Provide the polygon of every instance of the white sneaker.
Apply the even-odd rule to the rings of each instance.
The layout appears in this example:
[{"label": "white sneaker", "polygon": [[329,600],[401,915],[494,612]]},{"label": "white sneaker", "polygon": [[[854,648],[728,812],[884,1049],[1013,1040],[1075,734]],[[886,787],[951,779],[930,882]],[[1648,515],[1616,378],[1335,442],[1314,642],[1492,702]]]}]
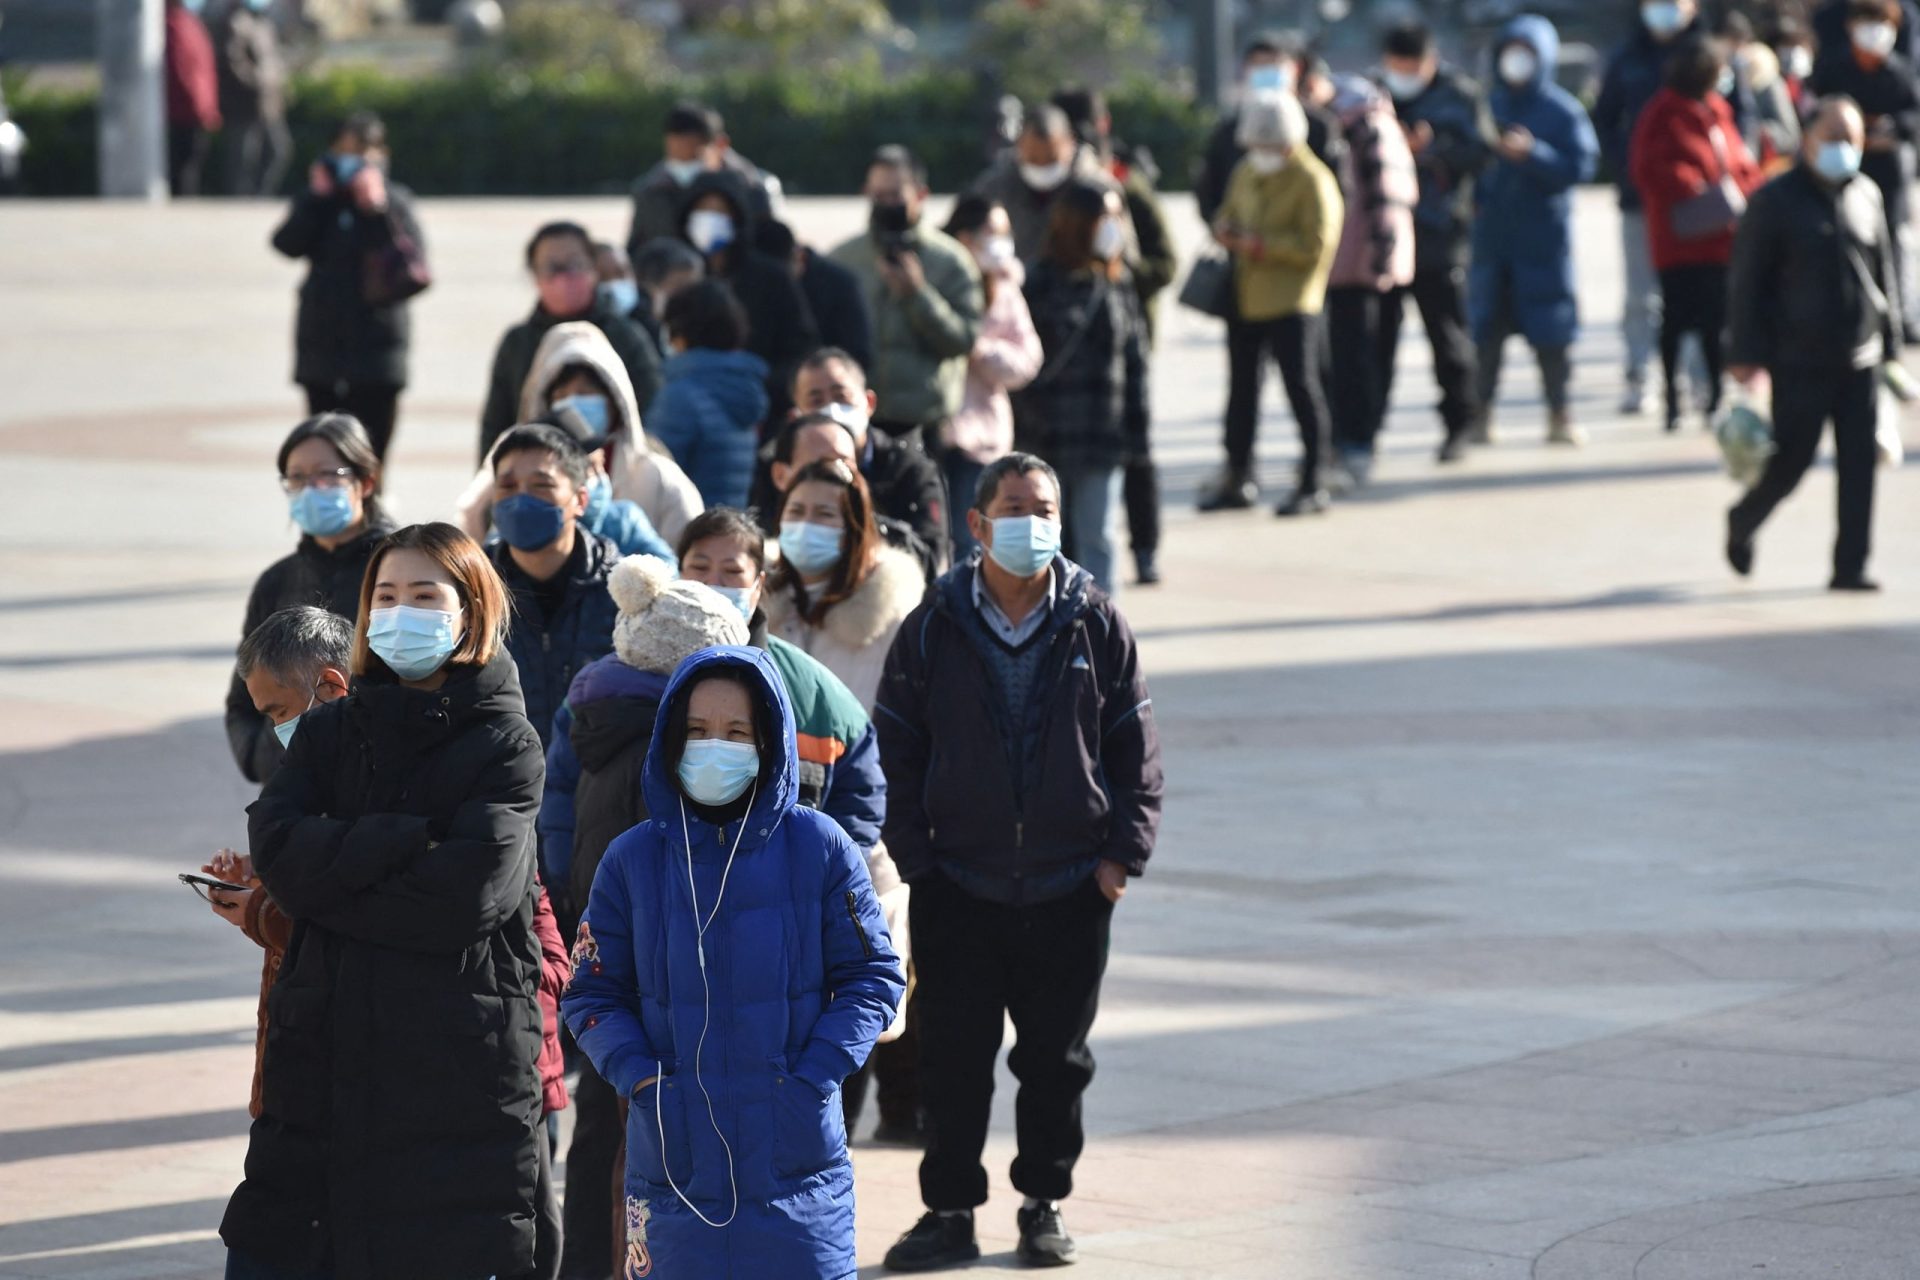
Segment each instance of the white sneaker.
[{"label": "white sneaker", "polygon": [[1548,444],[1573,446],[1577,447],[1585,444],[1587,439],[1586,431],[1571,421],[1570,416],[1564,412],[1550,414],[1550,420],[1547,440]]},{"label": "white sneaker", "polygon": [[1630,382],[1623,394],[1618,406],[1618,413],[1627,416],[1639,416],[1644,414],[1648,407],[1648,395],[1644,382]]}]

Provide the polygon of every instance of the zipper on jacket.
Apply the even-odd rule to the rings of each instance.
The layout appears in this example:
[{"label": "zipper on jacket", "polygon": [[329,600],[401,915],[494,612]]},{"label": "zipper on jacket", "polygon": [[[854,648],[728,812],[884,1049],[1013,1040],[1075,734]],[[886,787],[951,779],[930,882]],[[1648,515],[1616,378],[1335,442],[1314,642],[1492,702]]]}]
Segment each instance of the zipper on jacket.
[{"label": "zipper on jacket", "polygon": [[857,902],[857,897],[854,891],[848,890],[845,895],[847,910],[855,932],[860,941],[864,957],[871,959],[874,953],[871,944],[859,918]]}]

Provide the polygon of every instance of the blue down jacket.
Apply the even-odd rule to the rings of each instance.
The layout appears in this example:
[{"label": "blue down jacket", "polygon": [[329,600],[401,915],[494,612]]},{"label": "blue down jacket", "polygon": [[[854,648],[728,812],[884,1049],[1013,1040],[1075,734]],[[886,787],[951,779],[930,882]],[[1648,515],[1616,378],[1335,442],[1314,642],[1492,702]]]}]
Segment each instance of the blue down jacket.
[{"label": "blue down jacket", "polygon": [[[562,1004],[569,1027],[604,1079],[631,1102],[627,1131],[627,1274],[753,1280],[830,1280],[855,1274],[853,1176],[842,1115],[840,1082],[861,1065],[903,996],[904,978],[861,854],[832,818],[799,805],[795,719],[772,659],[757,649],[713,647],[686,659],[667,688],[642,778],[650,819],[615,840],[601,863],[575,946],[576,973]],[[665,766],[670,726],[682,721],[689,682],[721,668],[742,672],[779,729],[745,822],[719,827],[695,817]],[[722,1229],[707,1225],[681,1200],[681,1192],[713,1222],[726,1222],[738,1187],[738,1214]],[[702,964],[692,880],[699,919],[711,915]]]},{"label": "blue down jacket", "polygon": [[1473,229],[1468,308],[1475,341],[1488,338],[1501,305],[1511,306],[1513,327],[1538,349],[1570,346],[1578,331],[1572,240],[1572,188],[1592,177],[1598,158],[1598,140],[1582,105],[1554,82],[1560,43],[1553,24],[1538,15],[1520,15],[1505,26],[1495,49],[1520,41],[1535,50],[1539,65],[1532,83],[1516,88],[1497,82],[1489,97],[1497,130],[1520,124],[1535,140],[1531,154],[1519,164],[1498,158],[1480,177],[1476,191],[1477,213]]}]

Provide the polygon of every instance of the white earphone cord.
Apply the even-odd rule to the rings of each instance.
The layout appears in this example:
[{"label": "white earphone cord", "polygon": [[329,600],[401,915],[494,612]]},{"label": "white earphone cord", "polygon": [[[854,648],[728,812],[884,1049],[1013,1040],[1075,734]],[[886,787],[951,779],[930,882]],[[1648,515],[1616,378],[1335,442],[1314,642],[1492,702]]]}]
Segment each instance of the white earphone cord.
[{"label": "white earphone cord", "polygon": [[[726,1219],[718,1222],[709,1219],[676,1183],[671,1172],[665,1142],[662,1103],[665,1064],[656,1062],[658,1076],[655,1085],[656,1128],[659,1138],[663,1169],[669,1185],[678,1197],[704,1224],[716,1229],[726,1228],[737,1216],[739,1201],[736,1172],[730,1144],[718,1126],[711,1097],[702,1077],[702,1054],[711,1019],[711,992],[704,952],[704,937],[718,914],[733,864],[757,795],[757,779],[726,862],[713,909],[702,922],[693,873],[690,832],[685,812],[684,798],[680,801],[687,874],[696,927],[696,942],[703,987],[703,1025],[696,1044],[695,1081],[703,1095],[711,1127],[726,1153],[732,1204]],[[669,967],[669,994],[672,988]]]}]

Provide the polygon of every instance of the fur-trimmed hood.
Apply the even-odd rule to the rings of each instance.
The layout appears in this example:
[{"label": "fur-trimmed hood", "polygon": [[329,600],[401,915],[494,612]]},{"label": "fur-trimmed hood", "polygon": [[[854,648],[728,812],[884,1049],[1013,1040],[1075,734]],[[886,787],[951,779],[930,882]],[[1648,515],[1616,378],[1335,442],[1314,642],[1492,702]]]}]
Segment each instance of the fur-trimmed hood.
[{"label": "fur-trimmed hood", "polygon": [[[821,630],[837,644],[853,650],[863,650],[890,635],[926,595],[926,577],[918,561],[910,555],[889,546],[881,546],[873,568],[851,596],[828,611]],[[792,625],[797,608],[791,591],[768,592],[761,603],[771,625],[778,631]]]}]

